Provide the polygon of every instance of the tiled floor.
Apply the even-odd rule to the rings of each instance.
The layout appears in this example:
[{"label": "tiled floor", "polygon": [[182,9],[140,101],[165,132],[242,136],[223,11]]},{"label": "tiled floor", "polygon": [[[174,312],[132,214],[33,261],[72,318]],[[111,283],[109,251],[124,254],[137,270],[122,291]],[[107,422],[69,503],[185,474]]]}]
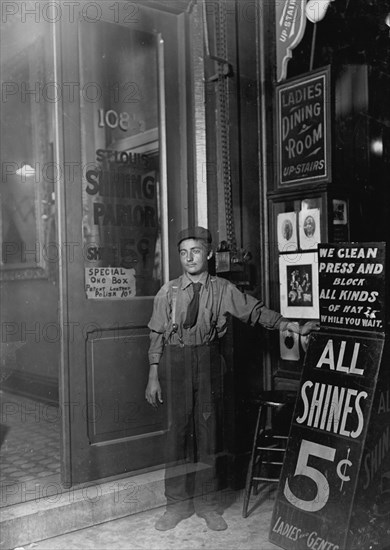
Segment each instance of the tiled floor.
[{"label": "tiled floor", "polygon": [[0,391],[0,401],[1,411],[0,422],[1,426],[0,471],[0,480],[1,492],[0,507],[36,498],[39,487],[48,478],[59,481],[60,461],[59,452],[60,420],[57,407]]}]

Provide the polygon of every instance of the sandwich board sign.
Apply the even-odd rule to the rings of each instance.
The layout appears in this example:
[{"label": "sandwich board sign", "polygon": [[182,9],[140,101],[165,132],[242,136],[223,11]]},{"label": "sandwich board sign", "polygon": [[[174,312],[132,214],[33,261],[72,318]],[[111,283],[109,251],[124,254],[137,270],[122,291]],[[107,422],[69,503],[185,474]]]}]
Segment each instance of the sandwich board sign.
[{"label": "sandwich board sign", "polygon": [[[311,337],[303,368],[269,533],[270,541],[288,550],[363,550],[370,545],[377,550],[384,550],[390,546],[390,378],[388,370],[390,355],[381,308],[384,304],[384,251],[381,243],[376,247],[382,250],[379,261],[383,269],[377,268],[377,280],[371,279],[367,284],[375,294],[379,324],[368,325],[362,330],[339,328],[331,325],[332,320]],[[336,252],[347,245],[332,245]],[[320,272],[320,297],[324,282]],[[330,275],[332,269],[323,269],[323,273]],[[341,311],[347,314],[349,310],[343,311],[346,304],[342,304]],[[328,300],[331,294],[327,293],[323,299]],[[359,249],[368,250],[364,243]]]}]

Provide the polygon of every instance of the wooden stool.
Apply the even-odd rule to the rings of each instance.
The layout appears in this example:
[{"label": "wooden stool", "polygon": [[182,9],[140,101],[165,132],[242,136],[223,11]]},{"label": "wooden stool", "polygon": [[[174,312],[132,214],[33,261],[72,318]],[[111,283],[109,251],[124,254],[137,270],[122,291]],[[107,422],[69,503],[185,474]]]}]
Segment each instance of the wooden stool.
[{"label": "wooden stool", "polygon": [[[285,434],[281,434],[274,424],[273,411],[280,411],[284,406],[294,404],[296,397],[296,392],[281,391],[268,391],[262,392],[258,400],[259,407],[253,443],[251,456],[248,468],[245,489],[242,515],[245,519],[248,515],[248,506],[252,489],[254,489],[254,494],[257,494],[259,482],[278,482],[286,448],[288,436],[288,428]],[[277,469],[277,476],[262,472],[263,466],[270,467],[274,470]],[[271,427],[267,429],[267,419],[269,410],[271,413]]]}]

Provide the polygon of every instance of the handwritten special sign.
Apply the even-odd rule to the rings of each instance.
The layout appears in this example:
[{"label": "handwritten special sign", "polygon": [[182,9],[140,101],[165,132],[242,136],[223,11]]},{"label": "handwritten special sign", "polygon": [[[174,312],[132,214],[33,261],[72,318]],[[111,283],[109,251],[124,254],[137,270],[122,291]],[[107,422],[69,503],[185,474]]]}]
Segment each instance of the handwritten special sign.
[{"label": "handwritten special sign", "polygon": [[131,269],[107,267],[100,267],[94,268],[85,268],[85,284],[86,294],[88,299],[104,299],[108,298],[113,299],[124,299],[133,298],[136,294],[135,270]]},{"label": "handwritten special sign", "polygon": [[365,243],[361,244],[339,243],[337,244],[320,244],[318,253],[319,283],[320,292],[319,297],[321,326],[360,330],[371,332],[383,332],[385,327],[385,310],[384,306],[385,294],[385,243]]},{"label": "handwritten special sign", "polygon": [[329,550],[347,550],[348,531],[370,419],[373,401],[384,344],[384,340],[361,336],[318,333],[312,336],[305,359],[300,386],[295,408],[271,524],[269,537],[272,542],[288,550],[324,549]]},{"label": "handwritten special sign", "polygon": [[280,185],[287,184],[295,184],[303,182],[326,182],[330,180],[330,86],[329,82],[330,76],[329,67],[286,82],[276,88],[277,96],[277,153],[278,181]]}]

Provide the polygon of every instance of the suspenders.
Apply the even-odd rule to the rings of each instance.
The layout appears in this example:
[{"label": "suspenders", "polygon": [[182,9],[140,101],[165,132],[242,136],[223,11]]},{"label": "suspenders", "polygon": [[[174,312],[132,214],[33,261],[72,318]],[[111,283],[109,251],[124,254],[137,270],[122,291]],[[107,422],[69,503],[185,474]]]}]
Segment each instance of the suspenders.
[{"label": "suspenders", "polygon": [[212,286],[212,294],[213,298],[212,302],[213,314],[213,322],[212,329],[214,330],[217,324],[218,314],[218,298],[217,285],[217,281],[215,277],[210,277],[210,283]]},{"label": "suspenders", "polygon": [[172,317],[172,332],[177,332],[178,328],[178,326],[176,322],[176,310],[177,294],[178,286],[176,285],[172,285],[171,290],[171,303],[172,311],[171,309]]}]

